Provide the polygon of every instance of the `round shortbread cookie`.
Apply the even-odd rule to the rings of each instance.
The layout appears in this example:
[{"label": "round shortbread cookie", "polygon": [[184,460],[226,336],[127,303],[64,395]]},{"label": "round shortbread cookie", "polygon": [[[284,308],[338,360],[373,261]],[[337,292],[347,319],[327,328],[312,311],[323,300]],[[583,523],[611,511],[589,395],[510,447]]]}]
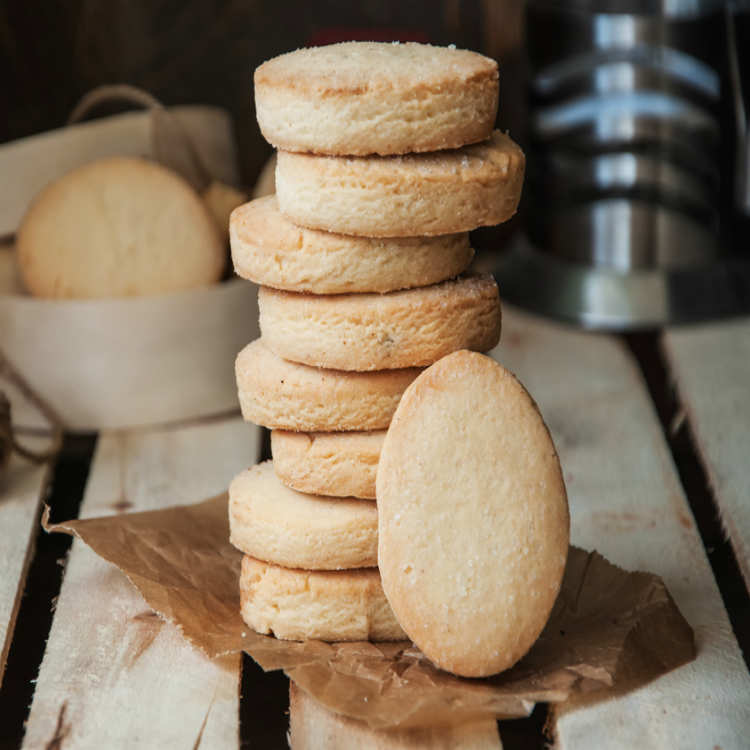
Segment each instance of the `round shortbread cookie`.
[{"label": "round shortbread cookie", "polygon": [[387,427],[405,389],[420,372],[419,367],[368,373],[360,373],[321,369],[286,361],[270,351],[261,338],[244,347],[237,357],[235,367],[240,405],[244,419],[270,428],[310,432],[379,430]]},{"label": "round shortbread cookie", "polygon": [[281,483],[270,460],[242,472],[234,478],[229,487],[230,542],[244,553],[264,561],[287,567],[317,570],[335,570],[377,566],[377,510],[373,501],[356,499],[335,499],[298,492]]},{"label": "round shortbread cookie", "polygon": [[468,677],[486,676],[509,668],[530,649],[545,625],[561,585],[569,541],[569,514],[561,469],[552,439],[532,398],[513,375],[484,354],[462,351],[449,355],[425,371],[405,392],[384,442],[377,477],[377,499],[379,515],[379,562],[384,590],[402,627],[426,656],[443,669]]},{"label": "round shortbread cookie", "polygon": [[275,195],[244,204],[233,212],[230,221],[230,235],[234,268],[238,275],[262,285],[291,291],[330,294],[358,292],[384,292],[433,284],[460,274],[471,262],[473,252],[466,232],[429,238],[416,237],[384,239],[354,237],[298,227],[280,213]]},{"label": "round shortbread cookie", "polygon": [[278,639],[293,640],[317,639],[327,641],[385,641],[406,640],[405,634],[398,624],[384,595],[377,567],[342,571],[312,571],[284,568],[243,556],[240,580],[241,614],[245,622],[258,633],[275,635]]},{"label": "round shortbread cookie", "polygon": [[275,430],[271,432],[271,445],[274,469],[282,482],[296,491],[339,497],[375,498],[375,486],[377,467],[385,431],[358,432],[310,433]]},{"label": "round shortbread cookie", "polygon": [[521,193],[524,171],[524,155],[520,148],[506,135],[495,130],[490,140],[452,151],[391,157],[335,157],[279,152],[276,175],[277,196],[280,209],[290,220],[299,225],[334,232],[372,237],[430,236],[469,231],[482,226],[494,225],[510,219],[516,211]]},{"label": "round shortbread cookie", "polygon": [[294,293],[262,287],[259,291],[260,326],[265,344],[278,355],[289,360],[314,366],[342,370],[367,371],[428,365],[445,355],[458,349],[489,350],[497,344],[500,336],[501,314],[497,284],[490,274],[469,276],[426,287],[383,294],[362,294],[323,296]]},{"label": "round shortbread cookie", "polygon": [[207,285],[219,281],[226,263],[225,250],[218,231],[201,198],[181,176],[159,165],[140,158],[112,157],[95,161],[73,170],[44,188],[29,208],[18,231],[17,244],[19,264],[24,283],[32,294],[43,297],[64,298],[123,297],[163,293]]},{"label": "round shortbread cookie", "polygon": [[278,149],[338,155],[397,154],[455,148],[486,139],[492,131],[498,107],[498,67],[495,61],[472,51],[414,43],[348,42],[321,47],[302,49],[273,58],[256,69],[254,77],[257,120],[264,137]]}]

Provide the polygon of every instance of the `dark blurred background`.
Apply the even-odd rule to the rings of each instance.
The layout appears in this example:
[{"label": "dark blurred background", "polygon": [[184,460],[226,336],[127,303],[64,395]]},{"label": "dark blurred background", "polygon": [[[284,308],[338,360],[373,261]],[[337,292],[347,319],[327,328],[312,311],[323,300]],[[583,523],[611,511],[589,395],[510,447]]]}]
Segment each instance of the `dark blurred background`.
[{"label": "dark blurred background", "polygon": [[[260,0],[64,0],[52,3],[35,0],[5,0],[0,6],[0,67],[4,76],[0,142],[61,126],[80,97],[95,86],[110,83],[129,83],[148,90],[166,104],[216,104],[233,113],[244,181],[251,185],[272,148],[263,141],[255,121],[252,99],[252,72],[264,60],[297,47],[352,39],[411,40],[447,44],[483,51],[499,59],[518,57],[522,0],[442,0],[438,2],[385,0],[311,2]],[[506,106],[503,117],[512,119],[512,110]]]}]

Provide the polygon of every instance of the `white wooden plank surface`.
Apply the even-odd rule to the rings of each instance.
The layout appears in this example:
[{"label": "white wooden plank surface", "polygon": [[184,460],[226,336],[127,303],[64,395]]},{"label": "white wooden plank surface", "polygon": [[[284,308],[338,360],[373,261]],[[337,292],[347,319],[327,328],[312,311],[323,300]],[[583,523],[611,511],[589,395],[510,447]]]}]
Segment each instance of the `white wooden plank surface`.
[{"label": "white wooden plank surface", "polygon": [[672,369],[672,374],[720,511],[723,524],[735,551],[746,585],[750,586],[750,482],[746,466],[750,458],[750,317],[665,331],[662,341],[663,348]]},{"label": "white wooden plank surface", "polygon": [[[162,624],[123,575],[76,540],[72,547],[30,713],[23,748],[63,747],[67,750],[83,748],[238,748],[239,742],[238,724],[240,655],[212,662],[186,643],[175,628]],[[174,504],[195,502],[224,490],[235,473],[258,460],[259,430],[235,417],[231,419],[179,428],[104,434],[99,439],[81,510],[81,517],[102,516],[130,504],[130,510],[148,510]],[[57,737],[61,744],[50,744]]]},{"label": "white wooden plank surface", "polygon": [[634,361],[615,339],[578,332],[509,310],[504,319],[503,339],[494,356],[517,374],[536,399],[553,434],[564,469],[571,509],[573,543],[597,550],[622,567],[652,571],[662,576],[684,615],[694,629],[699,653],[697,660],[624,697],[584,708],[569,707],[560,711],[554,725],[557,748],[581,750],[615,748],[746,749],[750,741],[750,681],[651,402]]},{"label": "white wooden plank surface", "polygon": [[[38,528],[41,500],[46,488],[50,473],[49,464],[35,464],[14,455],[5,469],[0,471],[0,529],[2,533],[0,544],[0,685],[2,680],[28,568],[33,552],[33,544]],[[0,372],[0,391],[4,392],[11,404],[11,417],[21,410],[33,417],[37,424],[49,427],[49,423],[33,404],[26,399],[20,389]],[[18,438],[24,446],[36,450],[46,450],[51,444],[50,439],[25,435]]]},{"label": "white wooden plank surface", "polygon": [[372,730],[363,722],[336,714],[328,710],[290,681],[290,750],[349,750],[353,748],[366,748],[370,750],[502,750],[496,720],[486,720],[459,726],[428,729],[389,730]]},{"label": "white wooden plank surface", "polygon": [[0,476],[0,526],[3,538],[0,544],[0,629],[0,680],[1,684],[19,605],[38,527],[40,501],[47,482],[49,467],[32,464],[14,456],[9,465]]}]

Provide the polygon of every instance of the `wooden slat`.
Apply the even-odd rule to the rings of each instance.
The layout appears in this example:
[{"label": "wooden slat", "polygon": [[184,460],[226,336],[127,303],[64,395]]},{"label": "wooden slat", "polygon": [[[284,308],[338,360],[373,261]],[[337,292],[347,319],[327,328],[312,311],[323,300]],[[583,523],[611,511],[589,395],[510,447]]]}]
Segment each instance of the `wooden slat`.
[{"label": "wooden slat", "polygon": [[496,720],[487,720],[458,726],[426,729],[392,730],[372,730],[363,722],[336,714],[325,708],[293,683],[290,683],[290,750],[349,750],[353,748],[367,748],[371,750],[502,750]]},{"label": "wooden slat", "polygon": [[750,482],[746,465],[750,457],[750,317],[736,320],[670,330],[664,334],[662,342],[677,388],[721,514],[722,521],[736,554],[746,585],[750,588]]},{"label": "wooden slat", "polygon": [[[174,627],[162,624],[123,575],[76,540],[72,547],[32,705],[23,748],[108,748],[238,748],[238,715],[240,660],[239,654],[212,662],[188,645]],[[81,510],[81,517],[99,516],[123,510],[149,510],[174,504],[195,502],[224,490],[235,473],[258,460],[260,431],[236,418],[218,422],[147,432],[110,433],[100,436]]]},{"label": "wooden slat", "polygon": [[654,410],[635,362],[615,339],[578,332],[511,311],[505,316],[503,339],[494,356],[518,375],[538,402],[554,437],[562,462],[571,505],[572,541],[583,547],[596,549],[622,567],[652,571],[662,576],[684,615],[694,629],[699,653],[695,661],[626,696],[590,707],[567,705],[558,710],[554,724],[557,747],[565,749],[640,748],[747,748],[750,725],[750,681]]},{"label": "wooden slat", "polygon": [[14,456],[0,479],[0,528],[4,537],[0,549],[0,636],[0,684],[3,676],[18,609],[38,527],[40,502],[46,486],[49,472],[49,467],[31,464]]},{"label": "wooden slat", "polygon": [[[0,684],[3,677],[16,617],[36,536],[41,502],[51,471],[49,465],[41,465],[13,456],[5,469],[0,469],[0,528],[3,538],[0,548]],[[29,415],[41,427],[49,429],[49,424],[42,414],[24,395],[14,382],[0,373],[0,389],[10,401],[12,416],[20,411]],[[24,446],[37,451],[50,447],[50,439],[27,435],[19,437]]]}]

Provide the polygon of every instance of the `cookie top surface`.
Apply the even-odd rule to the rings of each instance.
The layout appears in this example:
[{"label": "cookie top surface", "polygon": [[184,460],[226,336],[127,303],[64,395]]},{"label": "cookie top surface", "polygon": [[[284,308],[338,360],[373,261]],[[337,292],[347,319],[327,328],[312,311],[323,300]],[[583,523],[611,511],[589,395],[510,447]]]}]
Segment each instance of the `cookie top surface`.
[{"label": "cookie top surface", "polygon": [[42,190],[30,207],[19,229],[17,246],[20,267],[24,282],[31,293],[38,296],[60,298],[121,297],[162,293],[208,285],[219,280],[225,264],[224,246],[207,210],[197,194],[186,181],[174,172],[147,160],[128,157],[112,157],[95,161],[71,171]]},{"label": "cookie top surface", "polygon": [[397,156],[331,157],[283,152],[278,155],[277,177],[284,176],[288,165],[295,167],[300,166],[325,177],[344,181],[359,178],[365,181],[365,187],[387,187],[435,182],[458,186],[463,182],[503,182],[526,165],[523,150],[505,133],[495,129],[487,140],[450,151],[429,153],[411,153]]},{"label": "cookie top surface", "polygon": [[[255,465],[237,475],[230,484],[230,507],[239,512],[249,512],[256,521],[276,525],[278,535],[283,536],[285,528],[305,532],[330,532],[340,525],[345,526],[352,522],[370,527],[376,517],[376,505],[368,500],[348,499],[336,499],[297,492],[281,483],[273,468],[273,462],[269,460]],[[358,565],[353,567],[368,567],[368,565]],[[246,520],[244,516],[238,516],[242,521]]]},{"label": "cookie top surface", "polygon": [[528,651],[544,627],[559,590],[570,540],[567,499],[560,466],[551,437],[532,398],[512,374],[486,355],[459,350],[424,371],[404,393],[384,442],[377,474],[377,497],[379,516],[379,561],[384,589],[402,627],[426,656],[440,667],[464,676],[485,676],[509,668]]},{"label": "cookie top surface", "polygon": [[473,254],[467,233],[443,235],[436,237],[415,237],[380,239],[339,234],[306,228],[294,224],[279,211],[277,198],[273,195],[249,202],[235,209],[230,218],[230,235],[235,273],[264,286],[291,291],[330,294],[376,292],[381,293],[436,283],[460,274],[470,264]]},{"label": "cookie top surface", "polygon": [[503,222],[512,217],[519,203],[525,169],[524,153],[508,135],[496,130],[488,139],[459,149],[392,156],[336,157],[304,153],[278,152],[276,177],[277,197],[281,212],[296,224],[327,231],[369,237],[431,236],[462,232]]},{"label": "cookie top surface", "polygon": [[361,373],[330,370],[290,362],[273,353],[259,338],[245,347],[236,357],[235,368],[240,404],[244,418],[270,428],[309,432],[324,431],[379,430],[387,427],[404,390],[419,373],[420,368],[412,368]]},{"label": "cookie top surface", "polygon": [[241,617],[257,632],[274,634],[278,638],[293,640],[317,639],[327,641],[364,641],[405,640],[404,636],[384,596],[377,567],[332,571],[294,569],[273,565],[245,555],[242,560],[240,582]]},{"label": "cookie top surface", "polygon": [[255,85],[286,86],[309,89],[322,93],[329,92],[359,94],[368,90],[427,87],[437,88],[449,82],[458,81],[465,83],[477,77],[487,76],[497,80],[498,67],[495,61],[473,51],[416,43],[345,42],[324,46],[299,49],[276,57],[262,64],[255,72]]},{"label": "cookie top surface", "polygon": [[326,296],[293,293],[262,287],[259,292],[260,325],[266,345],[281,357],[313,366],[356,371],[371,371],[429,365],[448,353],[462,348],[485,351],[495,347],[500,337],[501,311],[497,284],[490,274],[471,274],[439,284],[385,294],[354,294]]},{"label": "cookie top surface", "polygon": [[271,444],[275,470],[283,483],[299,491],[330,496],[375,499],[375,483],[378,459],[385,435],[385,430],[362,432],[297,432],[274,430],[271,434]]},{"label": "cookie top surface", "polygon": [[377,565],[377,510],[372,500],[336,499],[298,492],[286,486],[278,478],[270,460],[242,472],[234,478],[229,487],[229,510],[231,543],[245,553],[265,561],[292,568],[337,570],[347,568],[371,567]]},{"label": "cookie top surface", "polygon": [[498,103],[498,71],[496,61],[471,51],[413,43],[347,42],[328,46],[297,50],[270,60],[256,70],[254,79],[257,118],[263,135],[276,147],[284,150],[336,155],[395,154],[456,148],[488,138],[494,124]]}]

